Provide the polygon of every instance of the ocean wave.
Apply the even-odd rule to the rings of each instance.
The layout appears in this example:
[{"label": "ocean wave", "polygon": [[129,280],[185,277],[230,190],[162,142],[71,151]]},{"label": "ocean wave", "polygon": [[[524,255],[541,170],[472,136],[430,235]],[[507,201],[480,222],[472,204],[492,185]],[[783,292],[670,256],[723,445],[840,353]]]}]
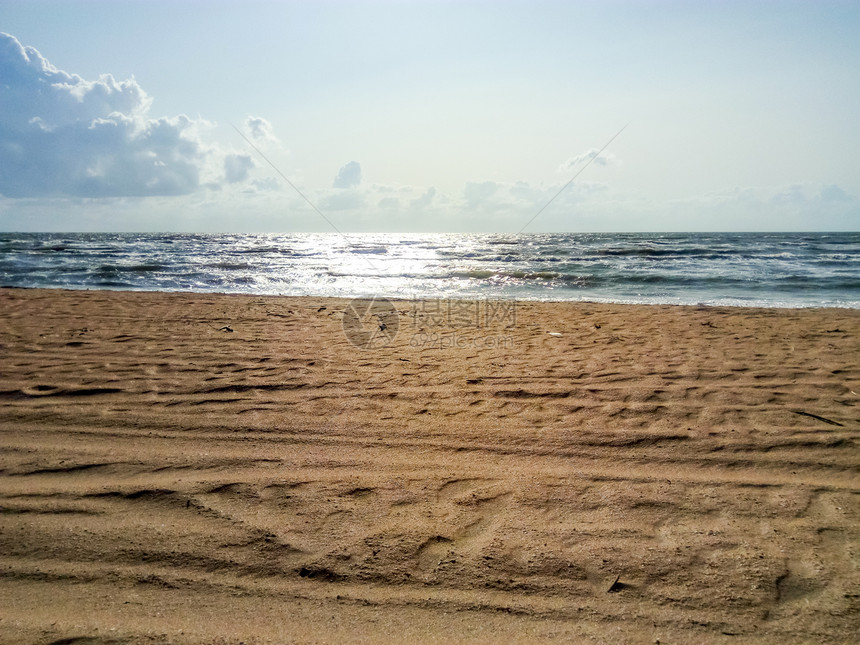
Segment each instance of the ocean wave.
[{"label": "ocean wave", "polygon": [[442,257],[461,258],[465,258],[467,259],[480,257],[480,253],[476,251],[463,251],[458,249],[454,249],[439,247],[437,251],[437,255]]},{"label": "ocean wave", "polygon": [[678,274],[635,272],[610,273],[601,279],[606,285],[649,285],[671,287],[703,287],[712,288],[742,286],[748,286],[761,281],[746,277],[734,277],[722,275],[692,275],[677,273]]},{"label": "ocean wave", "polygon": [[[801,234],[650,234],[402,235],[354,235],[346,244],[339,236],[315,234],[272,235],[240,234],[7,234],[0,236],[0,283],[23,287],[40,287],[210,291],[351,297],[358,294],[421,297],[500,297],[538,299],[670,302],[752,302],[772,306],[860,306],[860,233]],[[372,267],[356,258],[365,253],[373,257]]]},{"label": "ocean wave", "polygon": [[261,246],[257,247],[253,247],[233,250],[232,253],[245,255],[266,254],[295,255],[294,251],[289,248],[274,246]]},{"label": "ocean wave", "polygon": [[463,259],[470,259],[475,261],[488,263],[493,262],[504,262],[508,263],[515,262],[532,260],[521,254],[511,253],[503,255],[497,254],[488,254],[477,252],[465,252],[459,253],[455,251],[454,252],[440,253],[440,255],[453,258],[458,260]]},{"label": "ocean wave", "polygon": [[843,290],[847,292],[854,291],[860,291],[860,279],[854,276],[845,277],[837,276],[824,278],[813,276],[794,275],[776,278],[771,283],[774,288],[782,290],[787,290],[792,291],[800,289],[817,290]]},{"label": "ocean wave", "polygon": [[350,246],[350,253],[359,254],[388,254],[388,248],[384,246]]},{"label": "ocean wave", "polygon": [[727,250],[718,250],[707,248],[696,248],[668,249],[648,247],[648,248],[634,247],[632,248],[602,248],[585,251],[587,255],[630,257],[696,257],[708,259],[723,259],[727,257],[739,255],[739,251],[735,249]]},{"label": "ocean wave", "polygon": [[442,277],[458,278],[483,279],[490,278],[498,274],[494,270],[486,269],[476,269],[472,270],[453,271]]},{"label": "ocean wave", "polygon": [[205,265],[212,268],[228,270],[234,270],[249,269],[253,268],[253,265],[247,263],[237,262],[221,261],[223,262],[217,262]]},{"label": "ocean wave", "polygon": [[96,268],[94,272],[98,274],[133,273],[142,273],[159,272],[166,268],[166,265],[154,263],[152,264],[124,265],[102,265]]},{"label": "ocean wave", "polygon": [[50,244],[52,245],[42,246],[29,249],[35,253],[49,253],[68,252],[72,252],[76,250],[71,244]]},{"label": "ocean wave", "polygon": [[554,280],[576,284],[595,283],[595,276],[567,274],[553,271],[499,271],[491,269],[470,269],[464,270],[452,271],[442,276],[448,278],[464,278],[476,280],[503,280],[548,281]]}]

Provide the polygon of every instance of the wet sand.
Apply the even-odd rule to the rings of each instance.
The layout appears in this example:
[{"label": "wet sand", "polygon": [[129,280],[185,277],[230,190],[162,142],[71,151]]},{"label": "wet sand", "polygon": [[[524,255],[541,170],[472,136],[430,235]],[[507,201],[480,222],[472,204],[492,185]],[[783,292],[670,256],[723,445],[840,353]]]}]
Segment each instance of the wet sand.
[{"label": "wet sand", "polygon": [[755,309],[574,303],[395,303],[396,311],[356,331],[347,300],[122,292],[0,289],[0,641],[114,643],[418,642],[853,643],[860,628],[860,466],[858,398],[860,391],[860,311]]}]

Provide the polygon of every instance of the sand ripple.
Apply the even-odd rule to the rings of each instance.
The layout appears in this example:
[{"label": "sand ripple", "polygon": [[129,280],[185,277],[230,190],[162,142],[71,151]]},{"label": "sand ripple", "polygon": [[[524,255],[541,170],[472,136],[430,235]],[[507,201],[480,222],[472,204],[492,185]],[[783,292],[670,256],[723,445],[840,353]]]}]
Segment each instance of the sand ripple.
[{"label": "sand ripple", "polygon": [[392,345],[371,351],[354,348],[341,331],[342,301],[244,296],[0,290],[0,629],[2,641],[85,642],[337,642],[351,641],[528,642],[553,640],[655,642],[852,642],[860,626],[858,405],[860,312],[849,310],[773,310],[518,303],[515,320],[484,328],[438,327],[432,332],[468,339],[459,345],[415,346],[414,337],[428,332],[410,317],[410,303],[400,303],[400,330]]}]

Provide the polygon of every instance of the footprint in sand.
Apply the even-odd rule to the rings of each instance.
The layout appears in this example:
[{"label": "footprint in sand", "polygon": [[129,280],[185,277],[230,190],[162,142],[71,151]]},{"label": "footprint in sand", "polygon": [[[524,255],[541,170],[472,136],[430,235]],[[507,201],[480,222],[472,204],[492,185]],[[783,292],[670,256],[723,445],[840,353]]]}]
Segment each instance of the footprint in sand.
[{"label": "footprint in sand", "polygon": [[418,549],[418,566],[425,571],[435,570],[447,560],[452,563],[461,558],[476,558],[496,536],[500,518],[512,496],[511,492],[499,490],[498,484],[494,480],[480,479],[460,479],[446,482],[437,490],[437,503],[441,505],[441,513],[447,520],[441,526],[437,524],[438,533],[427,538]]}]

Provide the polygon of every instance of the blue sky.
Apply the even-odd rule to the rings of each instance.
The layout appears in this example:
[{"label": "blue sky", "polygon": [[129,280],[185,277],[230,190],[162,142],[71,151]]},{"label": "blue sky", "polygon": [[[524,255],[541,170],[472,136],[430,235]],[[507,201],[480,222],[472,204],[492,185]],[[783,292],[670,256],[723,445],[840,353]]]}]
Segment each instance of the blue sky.
[{"label": "blue sky", "polygon": [[542,231],[860,230],[860,2],[158,2],[54,2],[3,0],[0,11],[0,159],[0,229],[10,231],[325,231],[330,227],[234,129],[234,125],[342,231],[519,231],[624,124],[630,124],[526,230]]}]

